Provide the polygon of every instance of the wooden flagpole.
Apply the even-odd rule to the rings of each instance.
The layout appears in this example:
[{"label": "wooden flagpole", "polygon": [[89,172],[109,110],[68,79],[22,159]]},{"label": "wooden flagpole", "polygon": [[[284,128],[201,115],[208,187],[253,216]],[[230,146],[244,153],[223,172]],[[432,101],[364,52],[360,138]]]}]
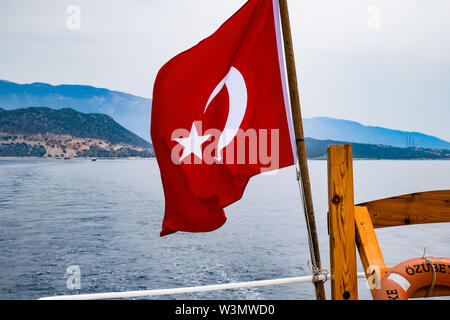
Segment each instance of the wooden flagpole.
[{"label": "wooden flagpole", "polygon": [[[299,163],[302,186],[302,191],[304,199],[305,214],[306,222],[308,226],[309,238],[311,246],[310,251],[312,263],[315,272],[320,271],[321,267],[320,254],[313,205],[307,160],[304,137],[299,96],[298,86],[295,62],[292,38],[290,24],[287,0],[279,0],[281,21],[282,25],[286,64],[289,86],[290,98],[295,135],[297,152]],[[326,300],[323,281],[314,282],[317,300]]]}]

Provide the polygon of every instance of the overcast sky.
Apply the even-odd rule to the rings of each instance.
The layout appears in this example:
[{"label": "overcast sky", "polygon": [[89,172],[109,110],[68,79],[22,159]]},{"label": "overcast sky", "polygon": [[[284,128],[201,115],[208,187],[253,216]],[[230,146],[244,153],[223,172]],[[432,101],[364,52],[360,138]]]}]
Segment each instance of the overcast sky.
[{"label": "overcast sky", "polygon": [[[450,0],[289,0],[290,12],[300,86],[303,117],[326,116],[357,121],[367,125],[378,125],[390,128],[428,133],[450,141]],[[54,84],[85,84],[122,91],[151,98],[153,83],[158,69],[170,58],[192,46],[211,33],[244,4],[244,0],[41,0],[0,0],[0,78],[20,83],[43,82]],[[79,29],[75,11],[68,10],[72,4],[80,9]]]}]

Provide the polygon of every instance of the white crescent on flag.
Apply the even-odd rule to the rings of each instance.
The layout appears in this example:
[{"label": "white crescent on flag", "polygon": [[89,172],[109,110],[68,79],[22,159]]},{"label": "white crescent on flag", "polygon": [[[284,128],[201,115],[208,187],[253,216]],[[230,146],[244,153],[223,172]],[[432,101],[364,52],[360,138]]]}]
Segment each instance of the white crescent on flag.
[{"label": "white crescent on flag", "polygon": [[218,152],[216,158],[219,162],[222,160],[221,152],[233,139],[236,135],[239,129],[246,112],[247,106],[247,87],[243,76],[233,65],[230,70],[223,80],[216,86],[209,98],[204,111],[205,113],[211,102],[222,89],[225,84],[229,95],[229,108],[227,120],[225,126],[219,139],[217,148]]}]

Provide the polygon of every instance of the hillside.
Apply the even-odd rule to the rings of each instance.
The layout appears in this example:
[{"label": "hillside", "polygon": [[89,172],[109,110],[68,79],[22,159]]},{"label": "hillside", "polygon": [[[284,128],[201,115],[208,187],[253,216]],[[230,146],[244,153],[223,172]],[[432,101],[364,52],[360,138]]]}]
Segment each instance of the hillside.
[{"label": "hillside", "polygon": [[403,160],[422,159],[450,159],[450,150],[446,149],[429,149],[416,147],[404,148],[395,147],[383,145],[364,144],[358,143],[329,140],[318,140],[310,138],[306,138],[305,141],[307,156],[311,159],[326,159],[327,147],[334,144],[352,144],[353,156],[354,159],[387,159],[398,160],[405,159]]},{"label": "hillside", "polygon": [[[101,114],[86,114],[70,109],[56,110],[39,106],[8,111],[0,108],[0,156],[71,157],[154,157],[153,148],[151,144],[124,128],[107,115]],[[375,159],[450,159],[450,150],[418,148],[401,148],[382,145],[351,143],[353,147],[354,158]],[[310,159],[322,159],[326,157],[327,146],[331,144],[344,144],[348,142],[307,138],[306,143],[307,154]]]},{"label": "hillside", "polygon": [[148,141],[150,141],[150,122],[151,100],[125,93],[96,87],[81,85],[59,85],[55,86],[44,83],[20,84],[4,80],[0,80],[0,106],[5,109],[9,110],[34,106],[43,106],[55,109],[59,109],[70,108],[83,113],[99,113],[108,115],[121,125]]},{"label": "hillside", "polygon": [[304,119],[303,122],[305,136],[315,139],[320,140],[348,141],[367,144],[379,144],[397,147],[417,147],[437,149],[450,149],[450,142],[445,141],[436,137],[417,132],[409,132],[389,129],[380,127],[370,126],[365,126],[357,122],[345,120],[323,117],[315,117],[317,118]]},{"label": "hillside", "polygon": [[140,156],[149,157],[154,155],[152,145],[121,126],[110,117],[103,114],[84,114],[71,109],[56,110],[42,107],[31,107],[8,111],[0,108],[0,156],[36,156],[59,157],[125,157]]}]

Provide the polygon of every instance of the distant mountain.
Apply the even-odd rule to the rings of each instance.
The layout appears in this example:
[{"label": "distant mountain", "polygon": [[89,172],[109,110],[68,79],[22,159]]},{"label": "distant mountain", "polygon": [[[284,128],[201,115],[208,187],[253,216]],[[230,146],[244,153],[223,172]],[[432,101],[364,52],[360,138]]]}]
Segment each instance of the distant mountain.
[{"label": "distant mountain", "polygon": [[357,122],[324,117],[315,117],[317,118],[304,119],[303,122],[305,136],[320,140],[325,140],[348,141],[367,144],[379,144],[397,147],[408,147],[412,146],[419,147],[437,149],[450,149],[450,142],[428,135],[416,132],[408,132],[373,126],[365,126]]},{"label": "distant mountain", "polygon": [[415,147],[405,148],[395,147],[384,145],[363,144],[359,143],[348,142],[329,140],[318,140],[310,138],[306,138],[305,141],[307,155],[309,159],[326,159],[327,153],[327,148],[329,145],[342,144],[352,144],[353,158],[356,159],[393,159],[398,160],[402,159],[406,160],[417,159],[450,159],[450,150],[446,149],[430,149]]},{"label": "distant mountain", "polygon": [[86,114],[67,108],[59,110],[42,107],[31,107],[8,111],[0,108],[0,156],[37,156],[60,157],[88,157],[92,156],[105,157],[149,157],[154,155],[152,145],[120,125],[107,115],[101,114]]},{"label": "distant mountain", "polygon": [[[136,96],[121,92],[81,85],[62,85],[54,86],[44,83],[21,84],[0,80],[0,106],[8,110],[20,108],[45,106],[56,109],[70,108],[85,113],[102,113],[110,116],[121,125],[147,141],[151,141],[150,134],[151,99]],[[412,146],[436,149],[450,149],[450,143],[439,138],[417,132],[408,132],[373,126],[365,126],[357,122],[324,117],[317,117],[303,120],[305,136],[320,140],[348,141],[365,144],[378,144],[399,147],[408,147]]]},{"label": "distant mountain", "polygon": [[70,108],[85,113],[102,113],[110,116],[121,125],[150,142],[150,125],[151,99],[144,98],[121,92],[81,85],[59,85],[55,86],[44,83],[20,84],[3,80],[0,80],[0,107],[8,110],[20,108],[33,107],[49,107],[55,109],[59,109]]}]

